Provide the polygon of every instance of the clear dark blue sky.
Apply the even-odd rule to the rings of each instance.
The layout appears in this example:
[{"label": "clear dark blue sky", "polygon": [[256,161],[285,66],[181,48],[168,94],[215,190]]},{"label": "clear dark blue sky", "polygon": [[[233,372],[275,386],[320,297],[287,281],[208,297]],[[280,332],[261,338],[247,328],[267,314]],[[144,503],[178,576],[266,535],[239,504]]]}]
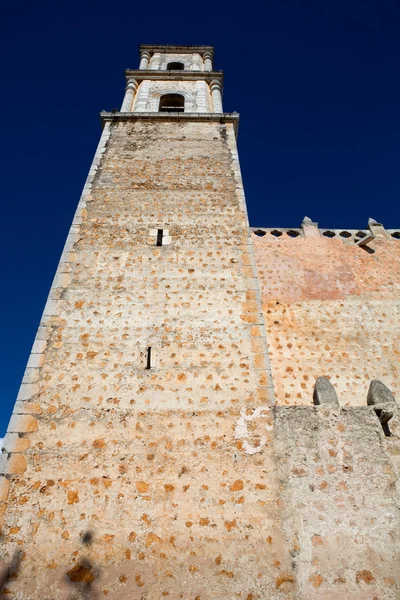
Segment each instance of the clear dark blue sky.
[{"label": "clear dark blue sky", "polygon": [[0,37],[2,94],[1,102],[2,232],[0,237],[2,266],[1,323],[1,383],[0,436],[4,433],[67,232],[100,134],[99,111],[120,106],[124,92],[124,68],[138,67],[138,43],[173,44],[210,44],[215,46],[215,67],[225,71],[224,110],[240,112],[239,149],[251,224],[262,226],[298,226],[305,214],[319,222],[321,227],[364,228],[370,216],[390,227],[399,227],[400,153],[400,5],[398,0],[285,0],[247,1],[236,4],[225,2],[105,2],[101,0],[15,1],[3,2]]}]

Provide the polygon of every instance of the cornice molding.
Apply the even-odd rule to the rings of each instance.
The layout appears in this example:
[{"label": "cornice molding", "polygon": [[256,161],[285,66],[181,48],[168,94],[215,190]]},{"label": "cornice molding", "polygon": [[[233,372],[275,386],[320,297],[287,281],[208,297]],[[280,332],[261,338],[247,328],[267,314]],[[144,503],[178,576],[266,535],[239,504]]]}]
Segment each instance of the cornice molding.
[{"label": "cornice molding", "polygon": [[222,86],[223,80],[223,71],[196,71],[174,70],[132,70],[128,69],[124,71],[126,80],[133,78],[137,81],[150,80],[170,80],[174,81],[181,80],[201,80],[209,82],[213,80],[218,80]]},{"label": "cornice molding", "polygon": [[237,138],[240,115],[236,112],[232,113],[169,113],[133,112],[127,113],[102,111],[100,114],[101,123],[103,128],[105,123],[110,122],[133,121],[139,120],[144,121],[179,122],[195,121],[200,122],[233,123],[234,131]]},{"label": "cornice molding", "polygon": [[139,48],[140,52],[146,51],[151,53],[182,54],[190,54],[197,53],[202,54],[205,52],[210,52],[213,56],[214,52],[214,46],[191,46],[157,45],[140,45]]}]

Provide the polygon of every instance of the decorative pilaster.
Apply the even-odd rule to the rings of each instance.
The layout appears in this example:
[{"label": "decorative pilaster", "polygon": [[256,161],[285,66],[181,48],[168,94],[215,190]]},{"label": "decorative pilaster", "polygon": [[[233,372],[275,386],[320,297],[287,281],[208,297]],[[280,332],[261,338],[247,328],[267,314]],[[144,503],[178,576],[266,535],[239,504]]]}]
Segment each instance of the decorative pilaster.
[{"label": "decorative pilaster", "polygon": [[211,94],[212,94],[213,108],[213,112],[216,113],[221,113],[223,112],[222,103],[221,86],[220,82],[216,80],[212,80],[210,84]]},{"label": "decorative pilaster", "polygon": [[121,107],[120,112],[131,112],[132,110],[134,97],[138,88],[138,83],[134,78],[129,79],[126,87],[124,99]]},{"label": "decorative pilaster", "polygon": [[141,70],[146,70],[148,67],[149,62],[150,58],[150,53],[146,51],[142,51],[144,52],[141,52],[141,58],[139,68]]},{"label": "decorative pilaster", "polygon": [[134,110],[136,112],[145,112],[146,110],[148,100],[149,96],[150,86],[150,80],[146,80],[141,82],[138,90],[136,102]]},{"label": "decorative pilaster", "polygon": [[196,112],[201,113],[210,113],[209,100],[209,92],[207,84],[205,81],[196,81]]},{"label": "decorative pilaster", "polygon": [[212,58],[212,53],[208,51],[203,54],[204,66],[205,71],[212,71],[213,69]]},{"label": "decorative pilaster", "polygon": [[161,53],[159,52],[155,52],[153,55],[151,67],[152,70],[158,70],[160,69],[161,59]]}]

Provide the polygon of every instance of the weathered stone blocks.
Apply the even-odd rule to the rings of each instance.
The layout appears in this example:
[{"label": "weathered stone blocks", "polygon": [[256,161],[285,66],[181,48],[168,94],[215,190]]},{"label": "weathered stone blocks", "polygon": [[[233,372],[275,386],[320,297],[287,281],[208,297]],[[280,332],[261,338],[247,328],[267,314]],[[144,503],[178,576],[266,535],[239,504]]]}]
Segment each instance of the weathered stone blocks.
[{"label": "weathered stone blocks", "polygon": [[326,377],[319,377],[316,381],[314,388],[313,397],[313,401],[315,405],[335,404],[339,404],[338,398],[334,387]]}]

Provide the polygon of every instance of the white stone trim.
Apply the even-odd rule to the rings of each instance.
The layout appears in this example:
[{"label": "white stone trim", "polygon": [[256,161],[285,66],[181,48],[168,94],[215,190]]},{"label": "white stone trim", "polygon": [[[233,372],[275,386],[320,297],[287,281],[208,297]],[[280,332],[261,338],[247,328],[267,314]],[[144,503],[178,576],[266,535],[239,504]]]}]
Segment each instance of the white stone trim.
[{"label": "white stone trim", "polygon": [[199,113],[207,113],[211,112],[210,101],[210,91],[208,86],[205,81],[196,81],[196,108]]},{"label": "white stone trim", "polygon": [[136,94],[135,99],[133,110],[135,112],[145,112],[147,104],[149,98],[150,88],[150,80],[145,80],[141,82],[141,83]]},{"label": "white stone trim", "polygon": [[257,305],[258,321],[262,334],[258,339],[263,347],[264,365],[262,370],[266,372],[268,376],[268,385],[266,385],[269,405],[275,405],[276,401],[273,382],[271,365],[269,357],[265,323],[262,306],[262,302],[260,286],[252,240],[252,229],[250,229],[246,202],[238,152],[236,140],[236,135],[233,128],[227,127],[227,144],[230,150],[232,159],[232,168],[236,184],[236,194],[238,198],[241,211],[244,213],[247,225],[246,230],[247,242],[246,246],[248,255],[250,258],[250,265],[252,273],[252,278],[248,282],[250,287],[255,293]]},{"label": "white stone trim", "polygon": [[149,61],[151,56],[149,52],[147,51],[142,51],[140,55],[141,57],[139,68],[141,70],[146,70],[148,67]]},{"label": "white stone trim", "polygon": [[218,80],[214,80],[210,82],[211,96],[212,94],[213,112],[216,113],[223,113],[222,101],[221,86],[220,82]]},{"label": "white stone trim", "polygon": [[[44,352],[47,346],[47,341],[51,334],[52,328],[52,317],[60,314],[60,302],[57,298],[60,287],[66,285],[65,275],[63,271],[66,263],[70,262],[70,254],[75,243],[79,240],[80,232],[80,225],[83,220],[83,212],[90,197],[92,185],[98,170],[111,133],[110,123],[105,123],[104,128],[91,165],[64,247],[50,291],[37,333],[13,410],[6,435],[21,431],[20,426],[21,420],[20,416],[25,414],[24,419],[30,418],[28,406],[26,402],[33,399],[39,392],[39,370],[43,364],[45,356]],[[7,454],[0,455],[0,475],[7,473]]]},{"label": "white stone trim", "polygon": [[151,91],[148,106],[148,112],[159,112],[159,105],[161,96],[168,94],[178,94],[183,96],[185,101],[184,106],[184,112],[191,112],[196,106],[196,102],[195,98],[191,93],[186,90],[183,90],[177,86],[177,87],[172,90],[169,88],[162,88]]},{"label": "white stone trim", "polygon": [[137,91],[139,83],[135,79],[131,78],[128,81],[126,88],[125,94],[120,111],[121,112],[131,112],[135,95]]}]

